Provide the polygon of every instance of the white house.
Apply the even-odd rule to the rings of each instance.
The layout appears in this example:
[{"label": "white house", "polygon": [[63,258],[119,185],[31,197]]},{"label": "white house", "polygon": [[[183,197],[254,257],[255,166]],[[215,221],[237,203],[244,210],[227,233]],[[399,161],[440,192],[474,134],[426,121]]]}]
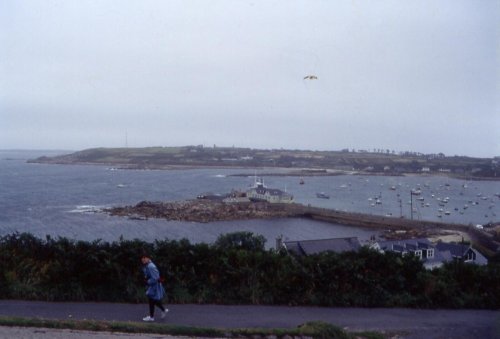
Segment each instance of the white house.
[{"label": "white house", "polygon": [[425,238],[419,238],[415,239],[391,240],[374,242],[370,247],[381,252],[387,252],[389,251],[399,253],[402,255],[412,254],[421,259],[425,268],[430,269],[442,266],[443,263],[455,260],[461,260],[468,263],[473,263],[481,265],[487,264],[487,259],[480,253],[467,244],[460,244],[439,242],[435,245]]},{"label": "white house", "polygon": [[288,193],[278,189],[267,188],[264,184],[262,180],[256,180],[255,185],[250,189],[246,192],[246,196],[252,201],[266,201],[272,203],[293,203],[293,195],[289,194]]}]

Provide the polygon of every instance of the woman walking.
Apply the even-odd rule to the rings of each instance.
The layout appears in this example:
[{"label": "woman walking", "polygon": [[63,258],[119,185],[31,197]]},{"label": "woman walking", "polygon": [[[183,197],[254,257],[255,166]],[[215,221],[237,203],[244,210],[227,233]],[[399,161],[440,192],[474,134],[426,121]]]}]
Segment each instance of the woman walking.
[{"label": "woman walking", "polygon": [[161,318],[165,317],[168,310],[162,304],[161,300],[165,295],[165,291],[163,286],[160,280],[160,274],[158,269],[152,261],[150,256],[146,254],[141,256],[141,261],[143,265],[143,271],[145,280],[147,287],[146,292],[149,302],[149,315],[143,318],[143,321],[150,322],[154,321],[154,316],[155,306],[161,310]]}]

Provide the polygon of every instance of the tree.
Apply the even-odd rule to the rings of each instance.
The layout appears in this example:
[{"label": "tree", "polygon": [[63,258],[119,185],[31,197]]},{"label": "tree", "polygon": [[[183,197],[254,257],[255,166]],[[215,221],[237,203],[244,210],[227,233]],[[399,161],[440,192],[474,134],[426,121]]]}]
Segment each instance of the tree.
[{"label": "tree", "polygon": [[240,231],[242,232],[237,232],[225,234],[219,236],[215,243],[215,247],[221,250],[240,249],[251,251],[264,251],[265,245],[266,240],[264,236],[260,235],[255,235],[251,232]]}]

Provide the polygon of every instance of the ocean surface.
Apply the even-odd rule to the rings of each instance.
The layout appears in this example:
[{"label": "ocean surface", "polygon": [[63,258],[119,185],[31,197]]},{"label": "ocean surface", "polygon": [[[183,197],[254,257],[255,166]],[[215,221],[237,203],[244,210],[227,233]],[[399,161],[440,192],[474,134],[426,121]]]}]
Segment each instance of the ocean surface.
[{"label": "ocean surface", "polygon": [[[191,199],[202,193],[224,194],[234,189],[244,190],[254,183],[254,175],[276,171],[272,169],[203,169],[156,171],[148,170],[121,170],[104,166],[30,164],[25,161],[44,155],[50,156],[63,153],[55,151],[0,151],[0,236],[17,232],[29,232],[44,239],[46,235],[81,240],[96,240],[115,241],[121,238],[151,241],[158,239],[187,239],[194,243],[201,242],[213,243],[220,234],[239,231],[249,231],[266,237],[268,247],[274,246],[275,238],[282,235],[285,240],[301,240],[356,236],[364,241],[377,233],[371,230],[302,219],[281,219],[236,221],[205,223],[182,222],[150,219],[146,221],[110,216],[96,211],[104,207],[136,204],[141,201],[174,201]],[[500,191],[500,182],[488,181],[467,181],[434,176],[423,177],[419,176],[399,177],[342,175],[323,177],[304,177],[304,184],[299,184],[300,178],[291,176],[269,176],[262,178],[268,187],[281,189],[293,194],[296,202],[316,206],[341,210],[426,220],[437,220],[465,224],[482,224],[499,221]],[[329,199],[316,198],[319,191],[329,195]],[[421,190],[421,195],[411,197],[410,190]],[[231,176],[248,172],[249,176]]]}]

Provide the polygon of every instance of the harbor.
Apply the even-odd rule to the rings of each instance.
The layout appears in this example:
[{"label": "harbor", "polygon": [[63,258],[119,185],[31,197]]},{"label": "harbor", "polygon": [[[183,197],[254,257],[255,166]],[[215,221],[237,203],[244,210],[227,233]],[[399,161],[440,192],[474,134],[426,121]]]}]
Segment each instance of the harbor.
[{"label": "harbor", "polygon": [[[366,240],[386,229],[391,231],[390,236],[409,235],[401,225],[410,224],[412,228],[426,230],[435,225],[444,225],[453,229],[454,225],[468,229],[481,225],[485,233],[492,234],[493,230],[487,226],[498,224],[500,186],[497,181],[469,181],[438,176],[375,176],[359,175],[309,176],[289,176],[281,169],[256,169],[248,175],[241,175],[243,169],[202,169],[161,171],[147,170],[127,170],[95,165],[78,165],[60,166],[26,163],[25,159],[34,157],[47,152],[9,152],[2,157],[0,177],[5,189],[0,192],[1,212],[0,235],[16,232],[28,232],[42,238],[47,235],[89,241],[99,239],[110,241],[136,238],[151,241],[164,238],[175,239],[187,239],[193,242],[213,242],[221,234],[243,230],[264,235],[268,244],[273,244],[276,237],[282,235],[286,238],[303,240],[350,236]],[[248,216],[218,221],[208,218],[204,222],[150,218],[137,215],[120,219],[98,211],[112,207],[134,206],[142,202],[183,202],[207,193],[218,196],[234,191],[246,191],[254,186],[256,175],[263,178],[266,186],[293,196],[293,207],[302,211],[295,210],[293,218],[262,214],[262,218],[252,219]],[[322,191],[329,199],[317,197]],[[412,190],[420,191],[420,195],[411,195]],[[278,176],[263,175],[275,172]],[[440,207],[444,211],[439,218]]]}]

